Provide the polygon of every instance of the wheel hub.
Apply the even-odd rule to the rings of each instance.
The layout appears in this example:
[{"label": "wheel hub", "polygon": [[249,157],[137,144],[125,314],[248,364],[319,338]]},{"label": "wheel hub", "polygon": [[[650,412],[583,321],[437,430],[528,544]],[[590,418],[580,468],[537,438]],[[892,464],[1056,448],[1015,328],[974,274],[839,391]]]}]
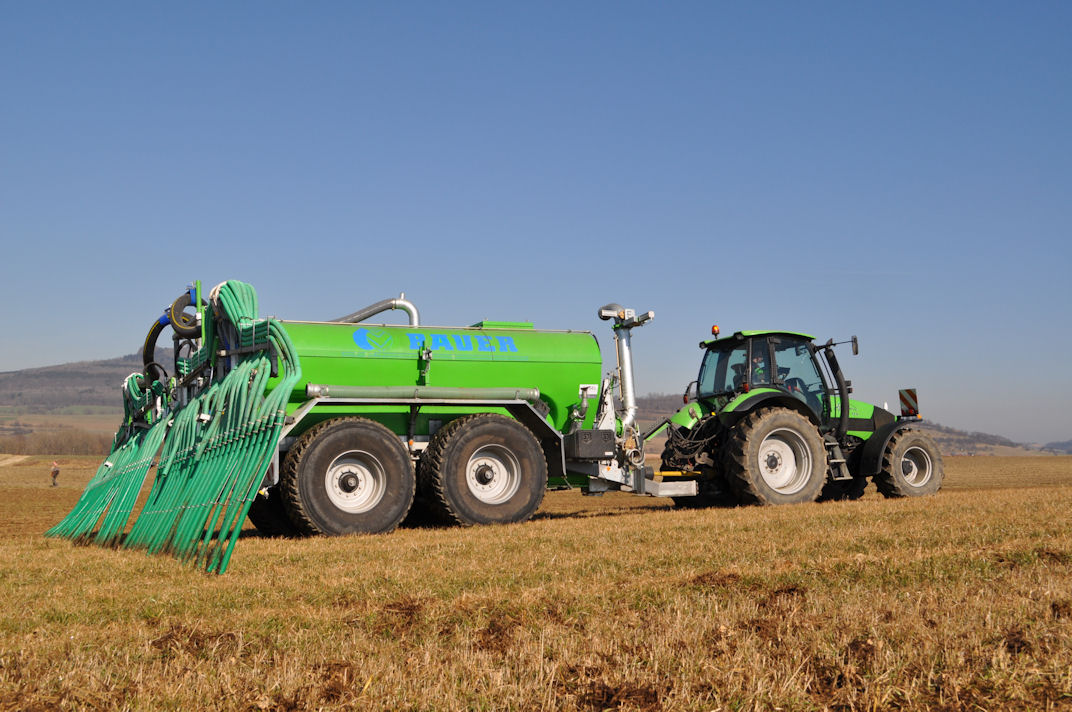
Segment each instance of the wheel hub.
[{"label": "wheel hub", "polygon": [[920,487],[928,483],[932,479],[934,466],[930,456],[925,449],[918,447],[911,447],[905,453],[901,461],[902,474],[906,482],[913,487]]},{"label": "wheel hub", "polygon": [[476,450],[470,457],[466,467],[466,483],[471,494],[482,502],[489,504],[502,504],[511,499],[519,490],[522,478],[521,467],[514,453],[509,449],[499,445],[486,445]]},{"label": "wheel hub", "polygon": [[495,471],[491,466],[482,463],[475,468],[474,477],[478,485],[485,486],[491,484],[495,476]]},{"label": "wheel hub", "polygon": [[339,488],[346,494],[352,493],[358,489],[360,485],[360,479],[354,472],[346,472],[339,478]]},{"label": "wheel hub", "polygon": [[351,513],[363,513],[374,509],[385,495],[387,484],[387,475],[385,469],[378,459],[370,452],[358,450],[351,450],[337,456],[326,469],[324,476],[325,493],[332,504],[339,509]]},{"label": "wheel hub", "polygon": [[761,476],[767,485],[776,492],[783,495],[791,495],[803,489],[807,484],[811,476],[812,467],[811,456],[806,442],[798,432],[788,428],[780,428],[769,433],[760,444],[758,455],[758,463]]}]

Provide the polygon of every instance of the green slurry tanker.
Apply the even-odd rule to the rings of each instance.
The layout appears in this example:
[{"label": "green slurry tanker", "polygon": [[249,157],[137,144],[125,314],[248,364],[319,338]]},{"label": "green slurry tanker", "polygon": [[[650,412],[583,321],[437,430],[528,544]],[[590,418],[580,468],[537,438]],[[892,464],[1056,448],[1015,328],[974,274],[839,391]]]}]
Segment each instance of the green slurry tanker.
[{"label": "green slurry tanker", "polygon": [[[646,433],[640,433],[633,382],[631,332],[654,317],[609,303],[598,314],[612,323],[618,368],[604,377],[598,344],[590,332],[537,330],[529,323],[484,321],[465,327],[424,326],[416,307],[402,296],[323,323],[258,317],[257,295],[249,284],[228,280],[203,296],[199,282],[180,295],[151,326],[143,347],[144,368],[123,383],[125,416],[111,450],[73,510],[47,535],[175,555],[211,572],[224,573],[246,517],[269,536],[389,532],[405,519],[472,525],[525,521],[539,508],[547,488],[579,487],[588,495],[614,490],[671,498],[680,506],[787,503],[859,497],[871,478],[886,497],[934,493],[943,480],[942,460],[931,439],[915,428],[914,391],[902,391],[902,417],[852,399],[830,343],[817,346],[809,335],[786,332],[744,332],[700,343],[704,355],[698,380],[687,390],[684,408]],[[157,339],[170,327],[175,357],[170,369],[156,361]],[[645,446],[666,435],[659,471],[645,464]],[[408,325],[373,323],[372,317],[392,309],[407,312]],[[155,463],[151,490],[131,525],[132,510]]]}]

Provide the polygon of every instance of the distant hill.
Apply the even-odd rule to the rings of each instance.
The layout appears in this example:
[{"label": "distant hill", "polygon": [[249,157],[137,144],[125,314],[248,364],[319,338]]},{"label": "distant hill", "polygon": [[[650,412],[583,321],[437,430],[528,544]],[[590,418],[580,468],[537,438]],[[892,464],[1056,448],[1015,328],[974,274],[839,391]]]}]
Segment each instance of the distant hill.
[{"label": "distant hill", "polygon": [[[0,373],[0,435],[26,433],[24,424],[13,427],[12,416],[37,414],[122,413],[121,384],[130,373],[143,370],[140,352],[112,359],[80,362]],[[1042,447],[1017,443],[1003,437],[984,433],[963,431],[926,421],[922,426],[929,430],[944,454],[995,454],[1004,455],[1052,453],[1072,454],[1072,441],[1050,443]],[[653,424],[671,415],[682,406],[681,394],[651,394],[638,398],[639,419],[643,425]],[[157,360],[169,368],[173,362],[171,349],[158,349]]]},{"label": "distant hill", "polygon": [[[0,372],[0,408],[9,413],[13,411],[22,414],[41,414],[78,411],[85,412],[100,412],[114,409],[118,414],[122,412],[121,384],[131,373],[143,371],[142,356],[139,352],[112,359],[77,362],[54,366]],[[169,367],[173,360],[171,349],[158,349],[156,358]]]},{"label": "distant hill", "polygon": [[1072,440],[1067,441],[1048,443],[1044,446],[1045,449],[1072,455]]}]

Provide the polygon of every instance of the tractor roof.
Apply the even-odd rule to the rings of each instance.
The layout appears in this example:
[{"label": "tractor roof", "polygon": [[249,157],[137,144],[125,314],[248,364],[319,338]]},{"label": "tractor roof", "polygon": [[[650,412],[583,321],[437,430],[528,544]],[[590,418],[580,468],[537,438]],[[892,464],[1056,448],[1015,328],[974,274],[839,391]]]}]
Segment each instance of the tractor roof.
[{"label": "tractor roof", "polygon": [[699,346],[702,348],[712,348],[732,343],[737,343],[753,337],[772,336],[788,336],[796,338],[802,338],[810,341],[814,340],[815,336],[799,332],[772,330],[748,330],[746,331],[739,331],[727,337],[700,342]]}]

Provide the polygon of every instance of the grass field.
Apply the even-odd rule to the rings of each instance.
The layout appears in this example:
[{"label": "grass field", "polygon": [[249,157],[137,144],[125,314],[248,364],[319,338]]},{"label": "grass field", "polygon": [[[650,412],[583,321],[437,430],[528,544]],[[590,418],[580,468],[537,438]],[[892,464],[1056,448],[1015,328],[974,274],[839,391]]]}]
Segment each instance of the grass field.
[{"label": "grass field", "polygon": [[48,457],[0,457],[0,590],[5,605],[0,634],[0,710],[88,709],[659,710],[1025,710],[1072,709],[1072,458],[947,458],[947,485],[936,498],[885,501],[871,489],[862,501],[785,507],[674,511],[658,500],[619,495],[584,499],[575,492],[550,492],[534,522],[502,527],[401,530],[386,536],[274,541],[246,531],[225,576],[205,575],[169,558],[69,544],[40,535],[70,510],[97,465],[97,458],[61,458],[60,488],[49,488]]}]

